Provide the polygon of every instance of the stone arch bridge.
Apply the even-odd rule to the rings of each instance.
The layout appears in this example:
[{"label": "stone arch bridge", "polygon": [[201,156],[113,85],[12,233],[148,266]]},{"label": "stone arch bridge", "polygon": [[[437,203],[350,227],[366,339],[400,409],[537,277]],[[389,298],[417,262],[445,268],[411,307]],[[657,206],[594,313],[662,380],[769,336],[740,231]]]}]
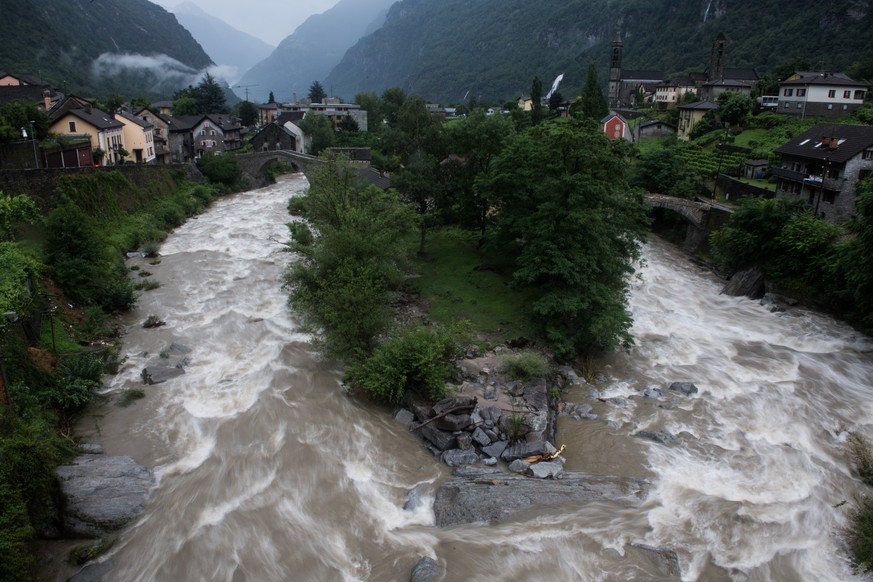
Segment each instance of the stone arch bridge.
[{"label": "stone arch bridge", "polygon": [[277,162],[290,163],[309,178],[308,172],[313,165],[323,163],[318,157],[290,150],[273,150],[269,151],[241,154],[237,155],[243,177],[248,179],[250,183],[260,186],[267,185],[266,169],[269,165]]},{"label": "stone arch bridge", "polygon": [[680,215],[688,225],[688,229],[683,247],[687,252],[696,252],[707,249],[709,233],[721,227],[727,220],[733,210],[731,207],[713,202],[707,199],[700,197],[694,200],[674,197],[655,193],[647,193],[644,198],[647,205],[653,208],[661,208],[672,211]]}]

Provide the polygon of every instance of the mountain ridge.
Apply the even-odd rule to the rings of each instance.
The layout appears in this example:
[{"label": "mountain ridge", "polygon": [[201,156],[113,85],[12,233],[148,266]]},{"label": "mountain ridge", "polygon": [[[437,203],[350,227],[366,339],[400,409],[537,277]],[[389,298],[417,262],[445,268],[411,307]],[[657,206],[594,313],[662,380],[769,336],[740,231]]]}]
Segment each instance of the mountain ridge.
[{"label": "mountain ridge", "polygon": [[665,75],[702,70],[708,62],[712,39],[720,32],[728,36],[727,61],[729,67],[754,67],[762,71],[797,56],[836,71],[873,53],[873,8],[869,0],[825,4],[816,0],[773,0],[765,5],[755,0],[694,0],[678,3],[667,0],[569,0],[539,8],[524,0],[483,0],[473,3],[462,0],[401,0],[391,7],[383,27],[357,42],[324,81],[338,92],[352,95],[362,91],[380,92],[395,86],[436,101],[456,102],[467,92],[485,100],[512,99],[529,93],[531,80],[536,74],[545,83],[564,72],[563,95],[579,94],[589,63],[594,63],[604,84],[607,77],[611,42],[618,31],[624,44],[624,68],[661,70]]},{"label": "mountain ridge", "polygon": [[298,98],[305,97],[313,81],[320,81],[330,93],[330,87],[323,82],[328,73],[342,58],[346,50],[363,35],[379,26],[393,0],[340,0],[334,7],[322,13],[311,16],[279,44],[270,56],[255,65],[242,76],[238,83],[242,85],[259,85],[259,98],[265,100],[267,92],[272,91],[278,100],[290,100],[295,93]]}]

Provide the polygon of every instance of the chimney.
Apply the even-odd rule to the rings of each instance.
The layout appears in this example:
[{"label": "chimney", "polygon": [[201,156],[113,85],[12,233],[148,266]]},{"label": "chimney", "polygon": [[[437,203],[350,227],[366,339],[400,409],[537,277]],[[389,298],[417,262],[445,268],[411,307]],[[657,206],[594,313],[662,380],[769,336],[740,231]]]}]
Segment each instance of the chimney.
[{"label": "chimney", "polygon": [[822,147],[830,147],[831,143],[831,138],[828,136],[823,136],[821,139],[821,143]]},{"label": "chimney", "polygon": [[44,91],[43,94],[43,104],[45,112],[48,112],[51,108],[51,95],[49,91]]}]

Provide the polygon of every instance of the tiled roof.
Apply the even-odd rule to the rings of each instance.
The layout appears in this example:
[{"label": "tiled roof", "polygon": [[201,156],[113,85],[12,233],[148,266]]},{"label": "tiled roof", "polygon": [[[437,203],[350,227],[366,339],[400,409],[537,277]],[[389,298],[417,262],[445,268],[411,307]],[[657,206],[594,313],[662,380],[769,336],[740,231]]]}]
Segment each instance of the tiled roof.
[{"label": "tiled roof", "polygon": [[116,113],[125,119],[142,127],[147,129],[155,127],[152,124],[139,117],[123,111]]},{"label": "tiled roof", "polygon": [[719,106],[715,103],[710,101],[701,101],[682,105],[679,106],[680,109],[701,110],[708,110],[717,109]]},{"label": "tiled roof", "polygon": [[781,81],[780,85],[802,85],[804,86],[811,85],[844,86],[861,87],[867,87],[866,83],[853,80],[843,73],[811,72],[798,71],[793,76],[798,76],[798,79]]},{"label": "tiled roof", "polygon": [[114,118],[109,114],[97,109],[70,109],[67,113],[75,116],[90,124],[99,130],[104,130],[123,127],[122,123]]},{"label": "tiled roof", "polygon": [[[775,150],[777,154],[820,160],[828,160],[840,163],[845,162],[854,157],[866,149],[873,147],[873,126],[829,123],[820,123],[790,140]],[[829,146],[827,137],[832,141]]]}]

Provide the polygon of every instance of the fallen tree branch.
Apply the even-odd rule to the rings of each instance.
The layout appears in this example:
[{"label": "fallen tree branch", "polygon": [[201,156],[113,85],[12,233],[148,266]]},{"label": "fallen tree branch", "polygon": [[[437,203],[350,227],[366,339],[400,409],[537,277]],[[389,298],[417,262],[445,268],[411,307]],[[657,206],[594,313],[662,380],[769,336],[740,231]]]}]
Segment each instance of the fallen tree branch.
[{"label": "fallen tree branch", "polygon": [[451,413],[463,410],[470,410],[474,409],[477,404],[476,398],[473,402],[471,405],[465,405],[459,406],[452,408],[425,421],[410,429],[412,433],[413,432],[430,423],[434,421],[444,417]]}]

